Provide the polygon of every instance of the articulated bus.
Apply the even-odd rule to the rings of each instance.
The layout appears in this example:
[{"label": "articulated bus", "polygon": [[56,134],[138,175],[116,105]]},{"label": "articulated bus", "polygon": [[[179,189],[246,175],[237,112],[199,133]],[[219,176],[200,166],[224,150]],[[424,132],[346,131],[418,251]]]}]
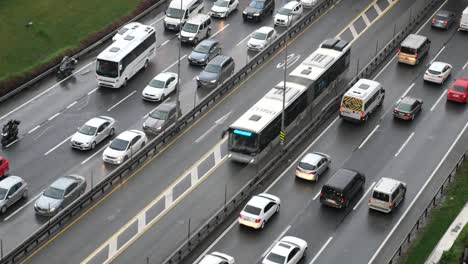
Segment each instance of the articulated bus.
[{"label": "articulated bus", "polygon": [[[289,126],[300,114],[323,98],[327,89],[334,89],[342,75],[349,66],[350,58],[350,43],[344,40],[334,39],[328,39],[321,44],[319,48],[308,57],[296,68],[289,75],[286,83],[285,104],[285,127],[287,132]],[[284,82],[280,82],[228,128],[228,149],[230,158],[234,161],[245,163],[256,163],[266,155],[269,149],[279,143],[279,135],[281,128],[281,121],[283,101]]]},{"label": "articulated bus", "polygon": [[140,70],[148,65],[150,59],[155,55],[156,49],[156,32],[154,28],[140,23],[131,23],[135,24],[126,32],[124,37],[116,40],[108,47],[98,55],[96,63],[96,72],[98,84],[105,87],[118,88],[126,85],[127,81]]}]

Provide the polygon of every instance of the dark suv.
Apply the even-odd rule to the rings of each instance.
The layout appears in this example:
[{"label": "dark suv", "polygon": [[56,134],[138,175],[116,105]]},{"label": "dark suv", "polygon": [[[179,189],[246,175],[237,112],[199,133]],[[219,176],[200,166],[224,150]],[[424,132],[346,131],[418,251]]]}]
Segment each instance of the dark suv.
[{"label": "dark suv", "polygon": [[228,78],[234,73],[235,65],[234,60],[228,56],[218,55],[210,61],[201,73],[196,77],[197,87],[215,88],[216,87],[223,82]]},{"label": "dark suv", "polygon": [[243,19],[246,20],[250,20],[259,21],[261,20],[268,14],[272,15],[274,11],[275,7],[275,1],[273,0],[252,0],[248,6],[244,9],[243,14]]},{"label": "dark suv", "polygon": [[326,205],[338,208],[344,208],[348,207],[351,200],[357,196],[358,192],[362,190],[365,183],[365,178],[364,174],[354,170],[347,169],[343,169],[343,168],[338,170],[322,188],[320,194],[320,202]]}]

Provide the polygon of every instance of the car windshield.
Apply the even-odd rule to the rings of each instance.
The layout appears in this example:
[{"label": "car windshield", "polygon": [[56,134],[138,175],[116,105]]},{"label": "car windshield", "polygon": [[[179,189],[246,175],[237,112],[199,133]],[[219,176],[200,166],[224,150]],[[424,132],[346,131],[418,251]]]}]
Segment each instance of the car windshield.
[{"label": "car windshield", "polygon": [[183,17],[184,13],[185,13],[184,10],[173,8],[168,8],[166,14],[167,17],[179,19]]},{"label": "car windshield", "polygon": [[158,110],[156,110],[152,112],[148,115],[151,117],[155,119],[164,120],[166,120],[168,116],[168,114],[169,113]]},{"label": "car windshield", "polygon": [[86,125],[81,126],[78,131],[80,133],[86,135],[92,136],[96,134],[97,128],[95,127],[90,126],[85,124]]},{"label": "car windshield", "polygon": [[198,31],[199,25],[196,24],[186,23],[183,28],[183,31],[191,33],[196,33]]},{"label": "car windshield", "polygon": [[243,211],[247,213],[255,215],[259,215],[261,211],[261,209],[260,208],[249,205],[246,205],[246,206]]},{"label": "car windshield", "polygon": [[201,45],[197,45],[194,49],[194,51],[199,53],[203,53],[205,54],[209,52],[210,48],[210,46]]},{"label": "car windshield", "polygon": [[64,195],[64,190],[52,187],[47,188],[43,194],[44,196],[49,197],[55,199],[62,199]]},{"label": "car windshield", "polygon": [[412,105],[407,103],[402,102],[402,104],[401,102],[398,106],[398,110],[401,111],[407,112],[411,112]]},{"label": "car windshield", "polygon": [[265,40],[267,38],[267,34],[262,32],[256,32],[258,31],[254,32],[252,35],[252,38],[260,40]]},{"label": "car windshield", "polygon": [[262,9],[264,6],[264,2],[262,1],[253,1],[248,5],[251,7],[257,9]]},{"label": "car windshield", "polygon": [[401,46],[403,47],[400,48],[400,52],[403,53],[412,55],[416,55],[416,50],[411,48]]},{"label": "car windshield", "polygon": [[442,20],[443,21],[447,20],[447,17],[442,15],[437,15],[434,17],[438,20]]},{"label": "car windshield", "polygon": [[274,263],[285,263],[285,258],[286,260],[285,256],[282,256],[272,252],[267,256],[266,260],[270,261]]},{"label": "car windshield", "polygon": [[120,151],[126,150],[129,143],[129,141],[124,140],[117,138],[115,138],[112,142],[109,147],[112,149]]},{"label": "car windshield", "polygon": [[228,7],[229,3],[229,1],[221,0],[219,0],[215,2],[214,5],[222,7]]},{"label": "car windshield", "polygon": [[217,73],[220,72],[221,68],[221,66],[213,64],[209,64],[205,67],[204,71],[213,73]]},{"label": "car windshield", "polygon": [[96,71],[97,75],[105,77],[115,78],[118,77],[118,64],[119,63],[110,61],[102,60],[98,59],[96,62]]},{"label": "car windshield", "polygon": [[299,165],[299,167],[305,170],[307,170],[312,171],[316,169],[316,166],[313,165],[306,162],[300,162]]},{"label": "car windshield", "polygon": [[229,131],[228,146],[229,150],[241,153],[250,155],[255,156],[258,149],[258,139],[257,135],[251,132],[240,130],[234,129]]},{"label": "car windshield", "polygon": [[8,191],[7,189],[0,188],[0,200],[5,200],[6,196],[6,195]]},{"label": "car windshield", "polygon": [[431,74],[435,75],[439,75],[441,72],[436,70],[430,69],[428,69],[428,72]]},{"label": "car windshield", "polygon": [[288,9],[284,7],[282,7],[278,12],[278,14],[284,15],[288,15],[291,14],[291,9]]},{"label": "car windshield", "polygon": [[460,92],[465,92],[465,87],[457,85],[455,85],[451,88],[454,90]]},{"label": "car windshield", "polygon": [[375,191],[374,191],[372,195],[373,198],[379,200],[386,202],[389,202],[389,195],[387,194]]},{"label": "car windshield", "polygon": [[149,86],[156,88],[164,88],[165,82],[161,81],[161,80],[154,79],[150,81]]}]

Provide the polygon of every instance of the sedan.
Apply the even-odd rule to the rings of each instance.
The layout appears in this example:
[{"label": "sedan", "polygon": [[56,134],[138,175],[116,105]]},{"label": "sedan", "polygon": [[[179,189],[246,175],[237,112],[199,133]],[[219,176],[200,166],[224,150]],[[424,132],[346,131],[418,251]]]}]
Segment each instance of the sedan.
[{"label": "sedan", "polygon": [[247,44],[248,49],[258,51],[262,50],[271,43],[277,38],[277,34],[274,28],[265,26],[260,28],[253,32],[250,36],[250,38]]},{"label": "sedan", "polygon": [[125,131],[118,135],[104,151],[103,154],[103,160],[108,163],[115,164],[121,164],[130,157],[144,147],[147,141],[147,138],[144,132],[137,130],[128,130],[130,131]]},{"label": "sedan", "polygon": [[307,242],[304,240],[296,237],[290,236],[285,236],[280,240],[276,243],[263,260],[261,264],[295,264],[299,262],[304,256],[308,246]]},{"label": "sedan", "polygon": [[17,176],[9,176],[0,182],[0,213],[4,214],[6,212],[7,208],[13,205],[21,199],[23,198],[26,199],[28,195],[28,190],[27,183],[21,178]]},{"label": "sedan", "polygon": [[407,120],[414,120],[415,116],[422,110],[423,101],[422,99],[418,99],[407,96],[405,96],[398,101],[394,109],[393,110],[393,114],[395,118],[397,118]]},{"label": "sedan", "polygon": [[73,134],[70,140],[72,147],[77,149],[84,150],[94,149],[96,145],[108,137],[112,137],[115,132],[115,121],[113,118],[106,116],[101,116],[90,119],[83,126],[79,127],[77,133]]},{"label": "sedan", "polygon": [[77,199],[80,195],[84,193],[86,188],[86,181],[84,177],[77,175],[70,175],[68,176],[63,176],[54,181],[46,190],[42,192],[38,199],[36,201],[34,206],[36,213],[45,216],[53,216]]},{"label": "sedan", "polygon": [[441,84],[449,77],[452,71],[452,67],[450,64],[442,62],[433,62],[430,66],[426,71],[424,75],[424,80],[426,81],[433,82]]},{"label": "sedan", "polygon": [[464,103],[466,103],[468,99],[468,78],[459,78],[455,80],[455,81],[450,87],[447,92],[447,100]]},{"label": "sedan", "polygon": [[4,178],[5,177],[9,174],[9,161],[5,158],[0,156],[0,179]]},{"label": "sedan", "polygon": [[238,221],[239,221],[239,224],[247,226],[256,229],[263,229],[267,221],[276,213],[280,212],[280,199],[272,194],[262,193],[252,197],[240,213]]},{"label": "sedan", "polygon": [[296,173],[295,173],[297,177],[311,181],[318,181],[319,176],[320,176],[328,169],[331,162],[331,158],[327,155],[319,152],[313,152],[305,155],[299,163],[296,169]]},{"label": "sedan", "polygon": [[431,27],[434,27],[443,29],[447,29],[454,23],[455,19],[455,14],[452,12],[450,12],[445,10],[441,10],[436,13],[436,14],[432,19],[431,23]]},{"label": "sedan", "polygon": [[235,259],[233,257],[223,253],[217,252],[212,252],[212,253],[205,255],[202,259],[198,264],[233,264],[235,263]]},{"label": "sedan", "polygon": [[225,18],[226,17],[238,8],[239,2],[239,0],[217,0],[213,5],[209,14],[213,17]]},{"label": "sedan", "polygon": [[143,89],[142,94],[143,99],[150,101],[164,101],[165,97],[176,90],[178,75],[175,73],[167,72],[163,72],[154,77],[147,86]]},{"label": "sedan", "polygon": [[218,55],[220,55],[222,51],[218,40],[214,39],[206,39],[199,43],[192,51],[188,57],[188,60],[191,65],[199,65],[203,66],[205,65],[212,59]]}]

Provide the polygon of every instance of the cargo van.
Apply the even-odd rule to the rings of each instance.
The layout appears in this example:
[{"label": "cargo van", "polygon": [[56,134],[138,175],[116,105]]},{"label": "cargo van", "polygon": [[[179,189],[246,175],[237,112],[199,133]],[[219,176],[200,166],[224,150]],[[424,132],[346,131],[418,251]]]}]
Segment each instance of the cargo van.
[{"label": "cargo van", "polygon": [[351,200],[362,190],[365,183],[365,175],[355,170],[345,169],[342,168],[335,172],[331,179],[322,187],[320,194],[320,201],[322,204],[338,208],[344,208],[348,207]]},{"label": "cargo van", "polygon": [[403,41],[400,46],[398,53],[398,62],[407,64],[412,65],[417,65],[421,60],[423,58],[428,55],[429,50],[431,41],[427,37],[419,35],[413,34],[409,34]]},{"label": "cargo van", "polygon": [[382,212],[389,213],[395,208],[401,204],[405,197],[407,187],[405,183],[394,179],[384,177],[374,186],[370,195],[368,204],[370,209],[377,210]]},{"label": "cargo van", "polygon": [[468,31],[468,6],[467,6],[462,13],[462,17],[461,15],[459,30],[461,30]]},{"label": "cargo van", "polygon": [[164,26],[165,30],[169,30],[180,31],[183,25],[186,21],[202,11],[204,7],[204,0],[172,0],[169,5],[165,13]]}]

